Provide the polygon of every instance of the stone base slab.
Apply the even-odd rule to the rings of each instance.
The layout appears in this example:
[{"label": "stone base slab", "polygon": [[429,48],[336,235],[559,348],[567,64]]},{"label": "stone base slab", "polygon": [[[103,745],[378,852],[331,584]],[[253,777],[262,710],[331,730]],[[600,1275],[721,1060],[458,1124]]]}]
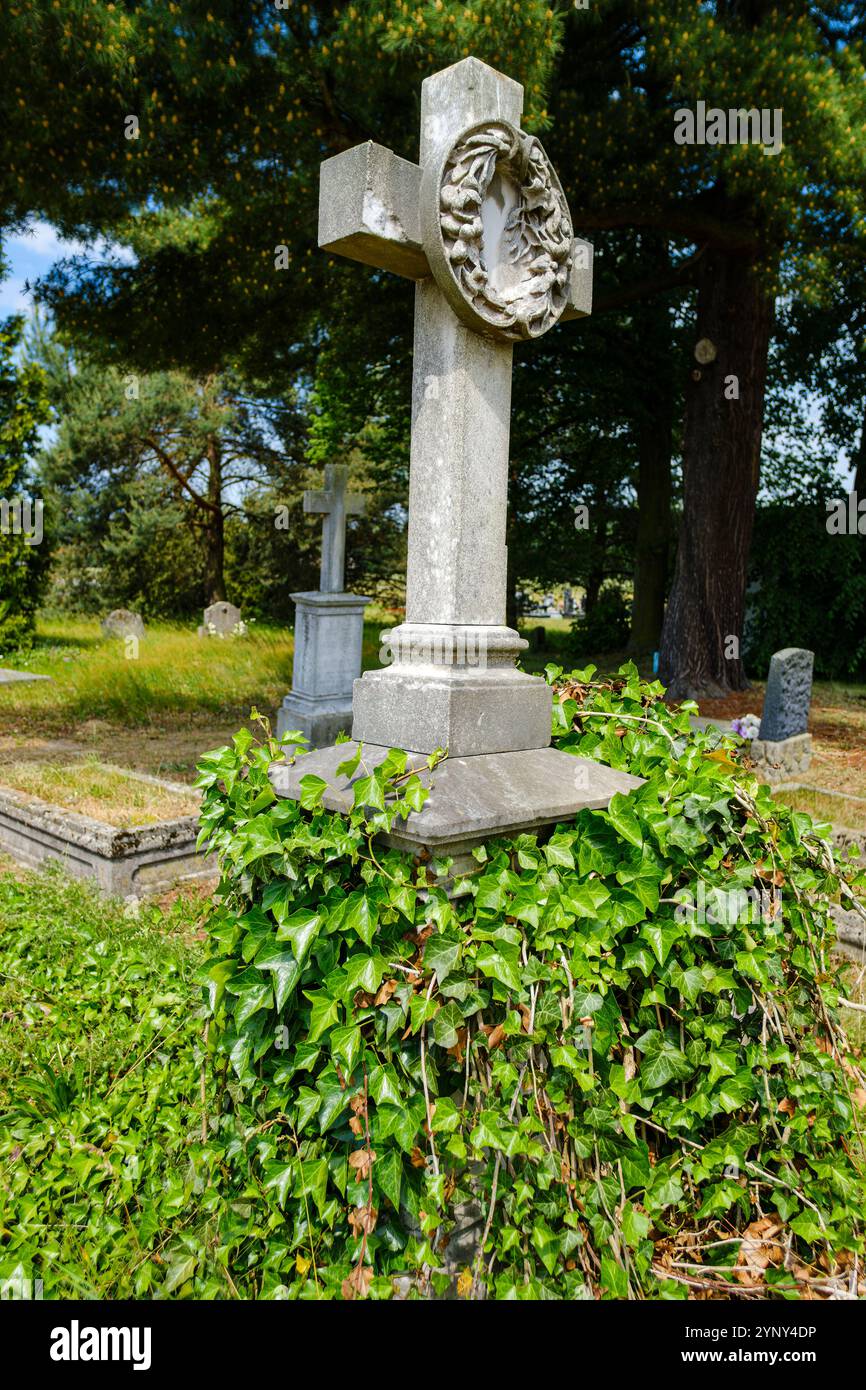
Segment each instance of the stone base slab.
[{"label": "stone base slab", "polygon": [[25,683],[45,681],[52,681],[52,677],[35,673],[18,671],[11,668],[4,668],[0,667],[0,685],[18,683]]},{"label": "stone base slab", "polygon": [[807,770],[810,765],[812,752],[812,741],[809,733],[801,733],[782,740],[755,739],[751,741],[750,756],[758,765],[756,775],[772,784],[794,779]]},{"label": "stone base slab", "polygon": [[[394,847],[418,855],[424,850],[434,857],[453,859],[452,876],[478,868],[470,850],[492,838],[539,830],[572,818],[581,808],[605,809],[616,792],[627,793],[642,784],[642,779],[550,747],[537,749],[463,757],[449,757],[430,773],[424,757],[410,755],[407,767],[415,770],[431,794],[420,812],[415,812],[381,839]],[[327,809],[347,813],[354,807],[353,783],[371,772],[388,754],[388,747],[364,745],[361,762],[354,777],[336,776],[337,765],[353,756],[358,743],[348,742],[271,765],[271,782],[277,795],[298,799],[302,777],[313,773],[330,784],[322,799]]]},{"label": "stone base slab", "polygon": [[57,862],[73,877],[95,879],[100,888],[110,896],[125,897],[164,892],[178,884],[211,878],[219,871],[215,859],[195,850],[199,824],[195,816],[123,830],[10,789],[0,790],[0,848],[21,864],[34,869],[48,862]]}]

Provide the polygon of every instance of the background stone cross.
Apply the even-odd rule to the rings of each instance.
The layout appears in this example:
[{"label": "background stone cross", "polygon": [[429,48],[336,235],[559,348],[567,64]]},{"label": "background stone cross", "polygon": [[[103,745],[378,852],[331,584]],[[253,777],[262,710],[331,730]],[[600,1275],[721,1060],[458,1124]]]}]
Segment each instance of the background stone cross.
[{"label": "background stone cross", "polygon": [[363,515],[365,508],[365,498],[360,494],[347,492],[349,470],[347,465],[325,465],[325,486],[323,490],[305,490],[303,501],[305,513],[320,513],[324,515],[324,522],[321,555],[320,590],[327,593],[343,593],[345,578],[345,553],[346,519],[347,515]]}]

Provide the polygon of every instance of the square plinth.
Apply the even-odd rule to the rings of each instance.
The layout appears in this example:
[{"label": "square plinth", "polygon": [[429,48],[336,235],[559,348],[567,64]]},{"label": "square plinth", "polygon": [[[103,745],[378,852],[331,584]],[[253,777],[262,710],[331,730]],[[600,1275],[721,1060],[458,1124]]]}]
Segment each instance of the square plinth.
[{"label": "square plinth", "polygon": [[351,699],[353,682],[362,669],[363,617],[365,607],[370,601],[368,597],[346,593],[310,592],[292,594],[296,607],[292,692],[313,699]]}]

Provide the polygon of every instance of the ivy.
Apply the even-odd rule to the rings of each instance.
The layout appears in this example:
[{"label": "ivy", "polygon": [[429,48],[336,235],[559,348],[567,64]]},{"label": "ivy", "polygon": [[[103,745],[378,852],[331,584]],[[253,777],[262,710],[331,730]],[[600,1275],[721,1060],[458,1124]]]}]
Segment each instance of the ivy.
[{"label": "ivy", "polygon": [[[366,768],[362,750],[343,766],[356,780],[355,808],[345,816],[324,809],[322,780],[306,776],[301,802],[273,799],[267,772],[285,752],[266,727],[262,743],[241,736],[201,762],[202,832],[221,857],[222,883],[209,926],[209,958],[199,974],[210,1008],[208,1044],[223,1100],[216,1139],[256,1232],[237,1237],[248,1267],[260,1263],[264,1295],[287,1298],[430,1296],[457,1282],[458,1295],[504,1298],[685,1297],[695,1288],[795,1296],[852,1270],[862,1244],[864,1177],[858,1124],[864,1081],[842,1029],[829,902],[863,891],[864,877],[835,865],[824,828],[775,801],[740,762],[734,742],[689,728],[690,705],[668,710],[659,684],[643,684],[631,664],[608,682],[550,667],[558,748],[640,775],[645,783],[604,810],[585,810],[543,839],[529,833],[476,850],[477,872],[449,887],[442,867],[386,848],[377,836],[424,803],[436,778],[435,756],[421,774],[406,773],[406,755],[393,751],[380,768]],[[467,1212],[476,1214],[474,1249],[465,1240]]]}]

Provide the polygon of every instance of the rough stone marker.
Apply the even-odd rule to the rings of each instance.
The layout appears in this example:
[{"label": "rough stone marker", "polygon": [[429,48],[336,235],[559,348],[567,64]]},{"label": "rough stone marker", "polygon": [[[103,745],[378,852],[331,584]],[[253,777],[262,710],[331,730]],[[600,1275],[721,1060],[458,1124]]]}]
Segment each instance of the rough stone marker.
[{"label": "rough stone marker", "polygon": [[352,687],[362,668],[363,616],[369,598],[344,592],[346,516],[363,514],[365,504],[363,496],[347,491],[349,467],[342,465],[325,466],[325,489],[304,492],[304,512],[324,514],[320,578],[320,590],[291,594],[296,606],[292,690],[284,699],[277,718],[278,736],[295,730],[304,734],[314,748],[333,742],[339,732],[352,728]]},{"label": "rough stone marker", "polygon": [[758,739],[751,741],[751,755],[759,765],[759,775],[772,782],[792,780],[807,770],[811,762],[812,746],[811,736],[807,731],[812,685],[814,654],[806,649],[787,648],[774,653],[771,658]]},{"label": "rough stone marker", "polygon": [[[552,693],[543,680],[518,671],[514,661],[527,644],[506,623],[506,523],[512,353],[515,343],[540,336],[563,320],[587,315],[591,307],[591,246],[574,238],[568,204],[540,141],[520,130],[523,87],[472,57],[427,78],[422,85],[420,163],[415,165],[370,141],[325,161],[321,169],[319,243],[325,249],[416,280],[406,621],[387,635],[393,663],[354,682],[352,737],[366,746],[360,777],[393,746],[420,755],[447,747],[449,759],[434,772],[431,800],[392,835],[393,844],[460,856],[488,837],[549,824],[637,785],[640,780],[550,748]],[[277,793],[298,797],[301,776],[316,772],[334,788],[324,802],[336,808],[351,802],[345,779],[335,779],[334,769],[352,750],[344,744],[271,769]]]}]

